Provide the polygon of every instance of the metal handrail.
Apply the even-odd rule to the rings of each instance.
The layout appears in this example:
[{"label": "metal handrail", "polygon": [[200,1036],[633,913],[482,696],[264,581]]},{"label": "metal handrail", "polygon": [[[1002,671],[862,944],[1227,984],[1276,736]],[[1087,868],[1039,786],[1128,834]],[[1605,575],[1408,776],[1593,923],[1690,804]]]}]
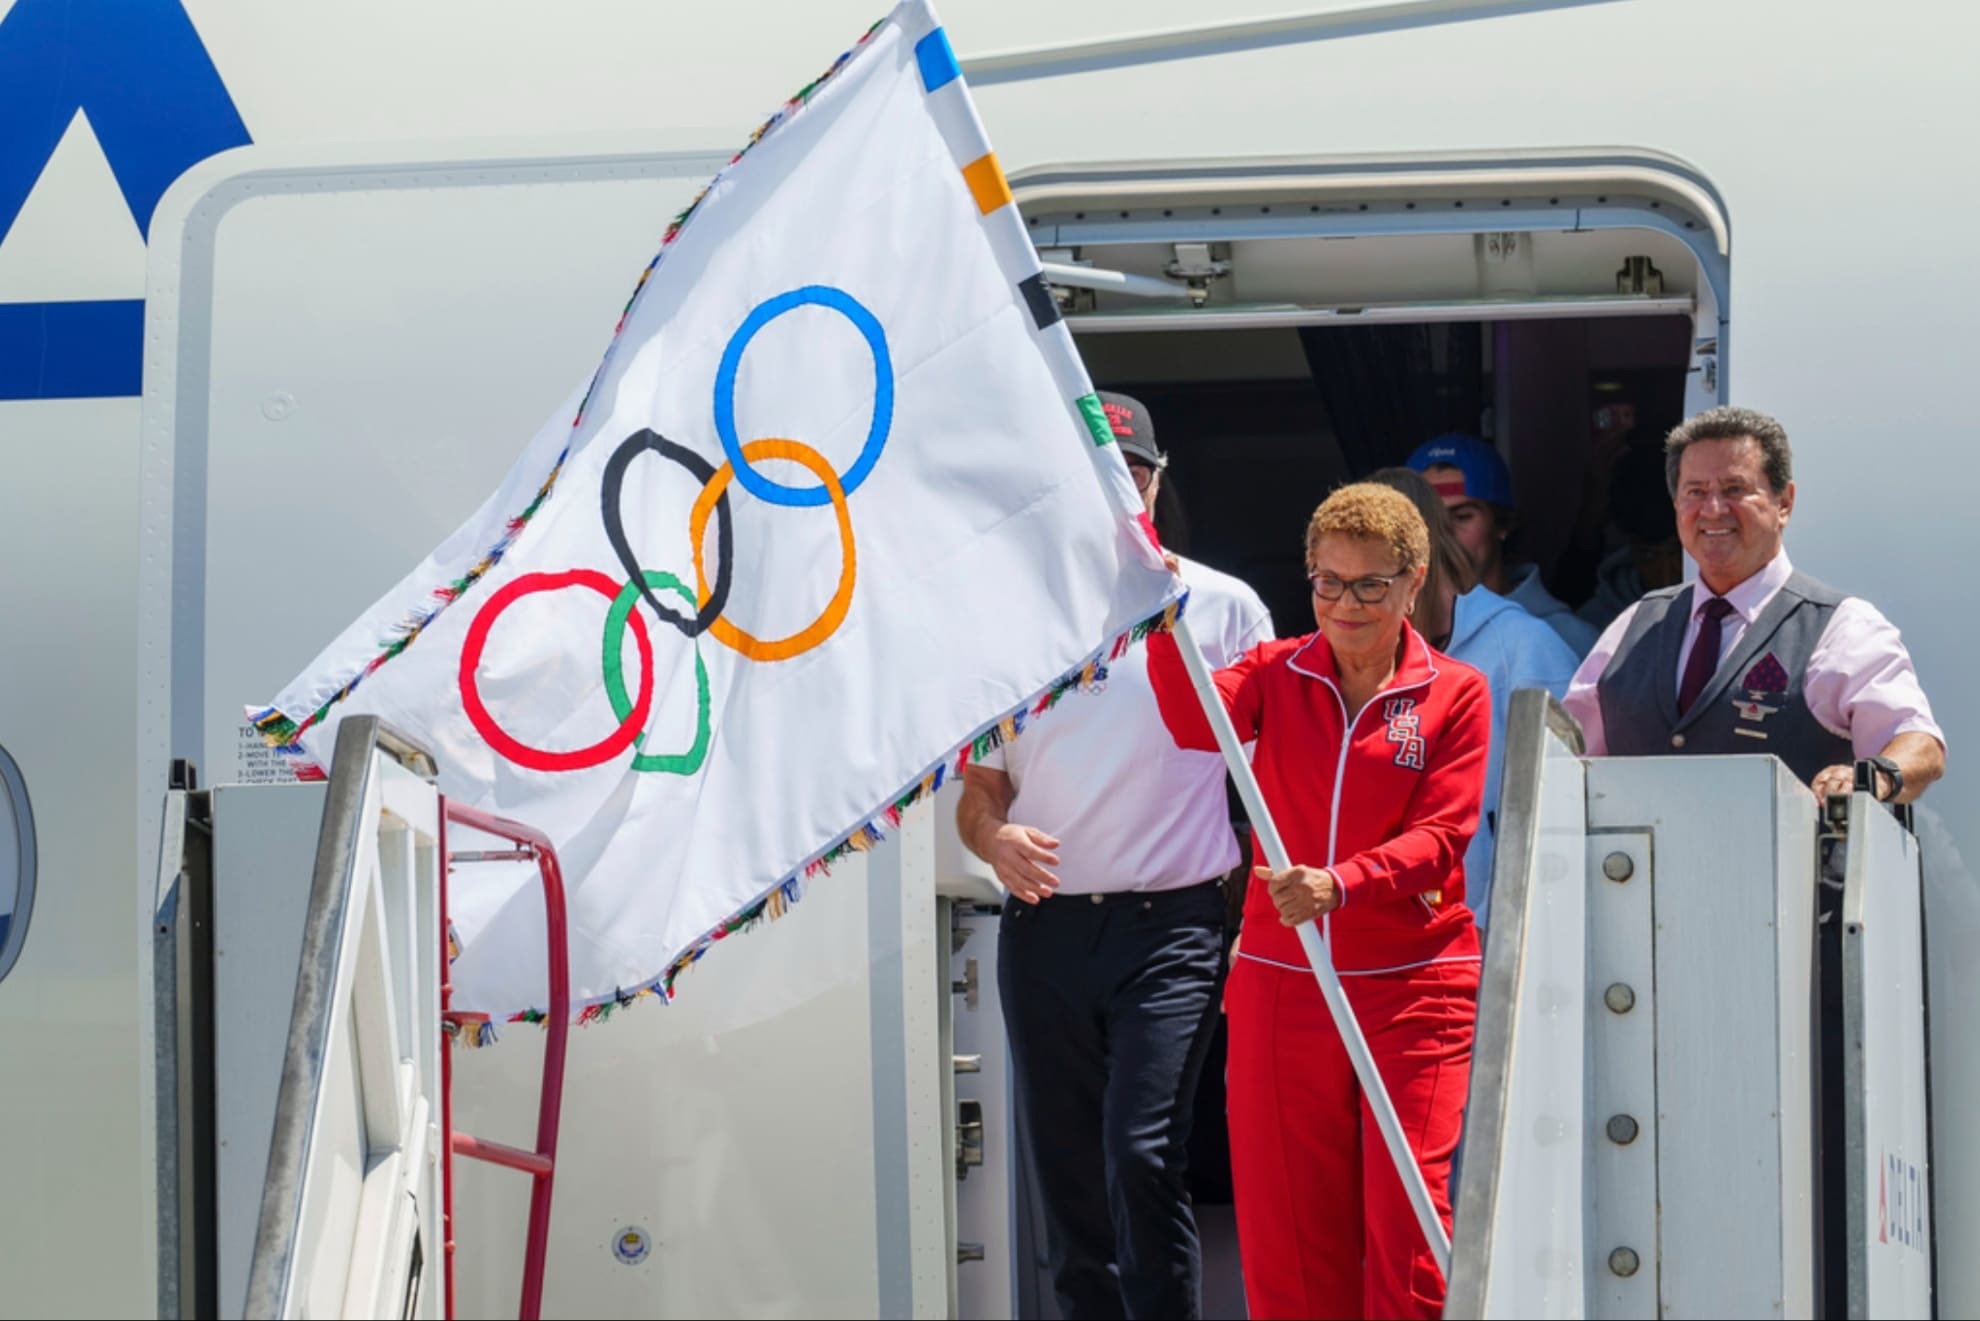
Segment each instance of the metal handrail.
[{"label": "metal handrail", "polygon": [[1542,688],[1514,691],[1509,700],[1488,926],[1479,987],[1466,1120],[1466,1151],[1462,1173],[1452,1198],[1454,1215],[1453,1253],[1445,1310],[1447,1318],[1482,1317],[1485,1313],[1493,1246],[1493,1209],[1498,1200],[1499,1154],[1507,1121],[1505,1101],[1515,1043],[1513,1012],[1525,955],[1525,928],[1531,889],[1531,867],[1539,845],[1540,807],[1547,735],[1551,732],[1579,756],[1584,750],[1582,730],[1556,699]]},{"label": "metal handrail", "polygon": [[350,889],[368,823],[363,811],[375,773],[374,750],[384,750],[416,773],[430,779],[434,763],[431,754],[375,716],[352,716],[339,724],[301,945],[301,953],[243,1314],[252,1317],[281,1317],[294,1268],[310,1140],[331,1047],[330,1038],[339,965],[348,930]]},{"label": "metal handrail", "polygon": [[[453,1131],[451,1106],[451,1035],[443,1033],[441,1062],[444,1181],[443,1197],[446,1317],[454,1318],[453,1156],[457,1154],[529,1173],[533,1181],[519,1313],[522,1321],[540,1318],[570,1013],[570,983],[566,905],[560,863],[548,837],[532,827],[442,798],[441,932],[443,969],[449,957],[447,891],[454,856],[446,850],[446,823],[455,822],[520,846],[510,856],[532,857],[538,862],[545,903],[549,982],[546,1050],[541,1087],[535,1151],[528,1151]],[[443,978],[441,993],[442,1022],[456,1027],[479,1018],[450,1010],[451,980]]]}]

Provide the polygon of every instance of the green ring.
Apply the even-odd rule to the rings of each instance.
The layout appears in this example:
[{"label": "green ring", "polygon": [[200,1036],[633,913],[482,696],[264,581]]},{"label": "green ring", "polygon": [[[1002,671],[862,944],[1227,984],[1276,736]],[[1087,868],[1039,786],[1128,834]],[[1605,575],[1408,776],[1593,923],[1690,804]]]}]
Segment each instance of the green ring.
[{"label": "green ring", "polygon": [[[630,581],[615,598],[606,617],[603,638],[604,674],[607,696],[619,721],[629,719],[634,706],[625,686],[622,655],[623,637],[628,617],[641,598],[639,585]],[[689,776],[697,772],[704,762],[711,740],[711,696],[708,674],[696,638],[697,722],[695,738],[690,748],[683,754],[639,754],[633,759],[632,769]],[[669,573],[648,570],[643,575],[647,588],[675,591],[692,608],[697,607],[697,595],[680,580]],[[643,746],[643,731],[633,746]]]}]

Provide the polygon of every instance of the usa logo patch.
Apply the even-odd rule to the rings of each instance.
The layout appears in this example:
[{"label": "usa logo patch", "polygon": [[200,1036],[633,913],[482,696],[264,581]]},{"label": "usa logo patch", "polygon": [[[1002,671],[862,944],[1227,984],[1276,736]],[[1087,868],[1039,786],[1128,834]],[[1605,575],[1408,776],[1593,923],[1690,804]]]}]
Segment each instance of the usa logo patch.
[{"label": "usa logo patch", "polygon": [[1414,713],[1415,698],[1391,698],[1384,703],[1383,716],[1388,725],[1387,740],[1398,747],[1393,760],[1397,766],[1422,771],[1425,767],[1426,743],[1420,733],[1420,717]]}]

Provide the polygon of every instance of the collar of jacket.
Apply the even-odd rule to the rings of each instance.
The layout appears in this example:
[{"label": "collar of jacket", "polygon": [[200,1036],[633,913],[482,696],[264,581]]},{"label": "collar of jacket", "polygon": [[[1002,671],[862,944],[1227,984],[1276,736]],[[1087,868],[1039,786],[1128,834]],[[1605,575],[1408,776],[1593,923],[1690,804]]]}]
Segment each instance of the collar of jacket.
[{"label": "collar of jacket", "polygon": [[[1403,625],[1403,653],[1395,673],[1380,691],[1385,695],[1425,685],[1439,674],[1429,645],[1406,620]],[[1295,672],[1328,684],[1338,694],[1342,691],[1337,667],[1329,644],[1322,633],[1316,630],[1289,657],[1287,663]]]}]

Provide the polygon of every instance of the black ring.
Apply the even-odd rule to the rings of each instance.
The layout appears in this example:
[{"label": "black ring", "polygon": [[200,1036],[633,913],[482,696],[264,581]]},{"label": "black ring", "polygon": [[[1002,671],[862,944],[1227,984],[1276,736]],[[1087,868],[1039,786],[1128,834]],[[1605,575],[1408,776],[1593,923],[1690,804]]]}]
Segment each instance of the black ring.
[{"label": "black ring", "polygon": [[650,450],[681,465],[705,487],[716,476],[716,468],[708,459],[645,428],[624,440],[604,468],[601,493],[601,511],[605,532],[630,581],[639,584],[641,596],[659,619],[678,628],[689,638],[699,637],[722,614],[730,590],[732,534],[727,491],[716,502],[718,570],[711,595],[692,618],[660,602],[646,580],[646,570],[638,560],[625,531],[621,508],[622,482],[628,465],[643,451]]}]

